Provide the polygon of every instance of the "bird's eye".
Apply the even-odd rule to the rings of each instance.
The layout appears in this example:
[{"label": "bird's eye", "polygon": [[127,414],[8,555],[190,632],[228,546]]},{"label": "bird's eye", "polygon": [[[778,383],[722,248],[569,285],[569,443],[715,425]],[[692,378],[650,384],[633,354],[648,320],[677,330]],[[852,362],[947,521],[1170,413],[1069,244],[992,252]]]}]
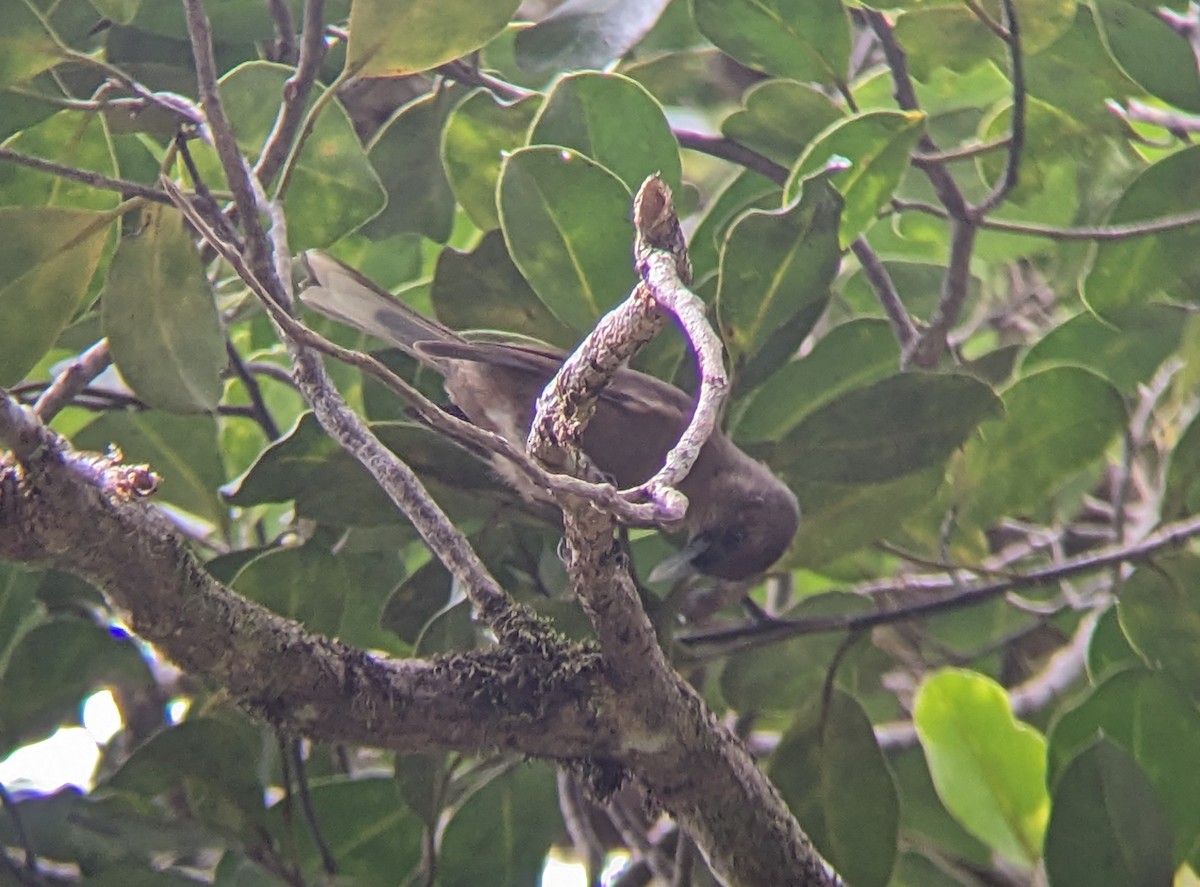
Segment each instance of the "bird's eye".
[{"label": "bird's eye", "polygon": [[702,572],[725,560],[730,552],[736,550],[745,540],[746,534],[743,528],[723,528],[704,531],[700,535],[704,542],[704,548],[696,555],[692,564]]}]

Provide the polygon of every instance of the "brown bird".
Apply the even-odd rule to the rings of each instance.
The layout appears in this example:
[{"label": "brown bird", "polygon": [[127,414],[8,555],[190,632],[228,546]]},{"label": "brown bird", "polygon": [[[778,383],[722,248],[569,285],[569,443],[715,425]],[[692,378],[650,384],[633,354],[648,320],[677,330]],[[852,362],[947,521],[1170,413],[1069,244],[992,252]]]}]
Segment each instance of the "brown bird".
[{"label": "brown bird", "polygon": [[[403,304],[352,269],[322,253],[309,251],[301,258],[312,284],[299,294],[304,303],[323,314],[398,347],[441,374],[450,400],[471,422],[500,434],[523,449],[533,417],[536,398],[560,367],[565,355],[552,349],[469,339]],[[725,580],[743,580],[764,572],[785,552],[798,526],[799,510],[794,494],[768,468],[739,449],[720,429],[713,432],[679,490],[688,497],[689,507],[679,526],[689,534],[684,548],[653,571],[654,580],[679,578],[693,571]],[[693,398],[674,386],[638,371],[619,369],[599,397],[595,413],[583,436],[583,449],[592,462],[621,488],[633,487],[652,477],[691,419]]]}]

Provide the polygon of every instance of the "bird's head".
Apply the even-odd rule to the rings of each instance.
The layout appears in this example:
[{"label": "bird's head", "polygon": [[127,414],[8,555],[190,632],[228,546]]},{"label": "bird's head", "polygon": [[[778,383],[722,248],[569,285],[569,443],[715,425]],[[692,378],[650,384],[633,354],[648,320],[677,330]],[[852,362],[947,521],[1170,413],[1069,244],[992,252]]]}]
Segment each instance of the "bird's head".
[{"label": "bird's head", "polygon": [[792,491],[765,466],[748,458],[737,460],[736,470],[728,470],[711,477],[703,487],[689,492],[691,499],[685,525],[689,531],[689,539],[684,548],[657,566],[651,575],[653,581],[676,579],[694,573],[735,581],[748,579],[764,572],[786,551],[799,525],[800,514],[797,501]]}]

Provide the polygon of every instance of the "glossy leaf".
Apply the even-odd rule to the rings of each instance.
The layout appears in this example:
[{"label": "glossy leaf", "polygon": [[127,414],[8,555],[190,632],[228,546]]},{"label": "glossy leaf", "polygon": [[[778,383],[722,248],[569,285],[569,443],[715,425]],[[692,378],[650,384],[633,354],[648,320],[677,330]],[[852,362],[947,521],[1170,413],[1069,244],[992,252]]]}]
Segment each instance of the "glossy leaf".
[{"label": "glossy leaf", "polygon": [[69,209],[0,207],[0,229],[6,233],[0,241],[0,311],[8,320],[0,325],[0,385],[11,385],[19,381],[53,343],[83,301],[89,283],[99,263],[113,220],[108,214]]},{"label": "glossy leaf", "polygon": [[[111,133],[100,115],[91,115],[81,120],[78,112],[62,111],[22,131],[8,141],[5,147],[17,152],[49,160],[68,167],[111,177],[119,175],[114,154]],[[95,188],[91,185],[41,171],[6,163],[0,167],[0,187],[4,195],[4,203],[11,206],[57,206],[74,210],[105,210],[114,208],[120,201],[120,193]]]},{"label": "glossy leaf", "polygon": [[1011,861],[1029,866],[1040,858],[1043,833],[1050,810],[1045,784],[1045,740],[1036,730],[1015,720],[1002,687],[978,673],[946,668],[924,681],[914,703],[914,721],[939,795],[949,811],[972,833]]},{"label": "glossy leaf", "polygon": [[[225,489],[226,499],[235,506],[295,500],[297,514],[334,526],[370,527],[409,523],[363,467],[324,433],[312,413],[306,413],[282,439],[271,445],[250,469]],[[490,473],[484,463],[432,431],[403,422],[373,423],[372,430],[421,474],[443,506],[457,513],[491,513],[499,503],[512,502],[517,496]]]},{"label": "glossy leaf", "polygon": [[1197,75],[1196,62],[1186,40],[1179,38],[1164,21],[1155,14],[1153,5],[1123,0],[1095,0],[1093,7],[1097,14],[1097,22],[1106,46],[1113,58],[1129,76],[1148,92],[1168,103],[1184,110],[1194,112],[1200,111],[1200,79]]},{"label": "glossy leaf", "polygon": [[1200,752],[1200,716],[1190,698],[1166,676],[1136,666],[1111,675],[1057,720],[1050,735],[1051,785],[1055,784],[1072,760],[1099,737],[1111,742],[1136,759],[1168,816],[1173,830],[1176,865],[1200,852],[1200,809],[1193,803],[1200,786],[1200,775],[1190,764]]},{"label": "glossy leaf", "polygon": [[694,0],[693,7],[696,24],[703,34],[722,50],[743,64],[775,76],[831,84],[843,83],[848,75],[850,51],[850,29],[846,11],[838,0]]},{"label": "glossy leaf", "polygon": [[1150,665],[1171,675],[1199,699],[1200,691],[1193,678],[1200,670],[1200,559],[1190,555],[1177,555],[1138,569],[1124,583],[1117,603],[1121,624],[1131,644]]},{"label": "glossy leaf", "polygon": [[1044,367],[1058,365],[1082,366],[1106,378],[1127,396],[1135,393],[1137,385],[1149,380],[1157,368],[1179,345],[1185,315],[1177,309],[1161,305],[1148,305],[1123,316],[1123,327],[1119,330],[1084,312],[1055,327],[1026,353],[1021,366],[1025,375]]},{"label": "glossy leaf", "polygon": [[967,72],[993,55],[999,56],[1001,47],[993,33],[967,8],[957,5],[938,5],[931,8],[916,8],[906,11],[898,17],[894,28],[896,40],[906,49],[909,70],[914,78],[927,83],[938,69],[945,68],[958,73]]},{"label": "glossy leaf", "polygon": [[[835,689],[824,708],[820,696],[812,698],[786,733],[771,758],[768,773],[811,840],[848,883],[863,887],[887,885],[896,856],[899,805],[894,785],[868,718],[854,698]],[[871,816],[863,817],[863,808],[870,808]]]},{"label": "glossy leaf", "polygon": [[447,89],[420,97],[406,105],[375,135],[370,144],[369,156],[387,194],[387,206],[363,226],[362,232],[367,238],[377,239],[401,233],[418,233],[441,244],[449,239],[454,219],[454,197],[439,154],[444,123],[458,97],[455,90]]},{"label": "glossy leaf", "polygon": [[[746,715],[786,715],[789,721],[804,708],[806,701],[819,695],[825,677],[824,666],[841,646],[841,639],[831,634],[789,639],[774,647],[762,645],[732,654],[720,673],[720,689],[725,702],[735,710]],[[832,592],[806,598],[786,613],[789,618],[811,618],[852,615],[869,611],[870,603],[855,595]]]},{"label": "glossy leaf", "polygon": [[[1148,236],[1102,242],[1097,246],[1092,266],[1083,282],[1083,295],[1089,306],[1105,320],[1120,325],[1125,311],[1148,301],[1165,290],[1191,302],[1196,300],[1194,289],[1178,284],[1200,269],[1200,228],[1191,226]],[[1200,200],[1200,146],[1193,146],[1174,153],[1143,169],[1121,196],[1108,220],[1111,225],[1135,224],[1175,213],[1192,213]]]},{"label": "glossy leaf", "polygon": [[840,118],[843,113],[833,101],[817,89],[795,81],[777,79],[755,84],[743,97],[743,109],[725,118],[721,125],[723,135],[762,153],[778,163],[790,167],[804,151],[808,144],[817,134]]},{"label": "glossy leaf", "polygon": [[44,612],[35,595],[41,579],[41,574],[16,564],[1,564],[0,569],[0,680],[6,669],[13,647],[21,637],[42,620]]},{"label": "glossy leaf", "polygon": [[147,802],[172,790],[180,790],[190,808],[206,823],[231,834],[264,822],[263,788],[255,773],[262,743],[257,732],[248,722],[222,718],[202,717],[188,720],[177,726],[159,732],[139,747],[107,781],[108,787],[142,796]]},{"label": "glossy leaf", "polygon": [[440,320],[456,330],[495,330],[521,334],[564,348],[574,347],[578,340],[578,334],[560,322],[538,298],[513,263],[500,230],[486,233],[472,252],[459,252],[446,246],[439,255],[431,293],[434,308]]},{"label": "glossy leaf", "polygon": [[662,108],[641,85],[620,75],[581,71],[559,79],[540,108],[530,130],[530,145],[554,145],[570,148],[601,165],[621,179],[631,193],[635,193],[647,177],[658,171],[674,192],[679,192],[682,174],[678,147]]},{"label": "glossy leaf", "polygon": [[546,852],[563,827],[557,806],[554,774],[544,764],[526,763],[517,765],[470,796],[446,826],[442,838],[437,881],[445,887],[470,887],[483,883],[512,884],[534,884],[538,881]]},{"label": "glossy leaf", "polygon": [[[415,869],[421,861],[422,823],[404,803],[394,780],[384,776],[354,779],[340,778],[313,786],[309,792],[312,814],[325,846],[337,864],[338,878],[363,887],[390,887],[401,877]],[[319,850],[312,839],[312,829],[296,828],[286,803],[273,805],[268,815],[268,825],[284,842],[296,835],[296,861],[315,881],[325,877]]]},{"label": "glossy leaf", "polygon": [[849,167],[830,176],[831,185],[845,198],[839,229],[839,243],[844,249],[859,235],[870,227],[879,211],[889,203],[909,167],[911,153],[924,130],[924,115],[918,112],[875,111],[865,113],[836,122],[815,139],[796,164],[790,175],[785,195],[794,195],[804,181],[828,168],[829,164],[849,161]]},{"label": "glossy leaf", "polygon": [[58,619],[33,628],[16,641],[6,669],[0,679],[0,755],[4,755],[23,743],[42,740],[63,723],[77,723],[79,707],[86,696],[107,682],[145,689],[151,683],[147,668],[136,648],[128,639],[117,640],[103,627],[83,619]]},{"label": "glossy leaf", "polygon": [[441,155],[446,177],[457,200],[477,227],[485,231],[500,227],[496,190],[504,154],[525,144],[529,127],[542,100],[541,96],[535,94],[516,102],[506,103],[497,100],[489,91],[479,90],[469,96],[449,113],[442,134]]},{"label": "glossy leaf", "polygon": [[338,557],[322,540],[314,540],[302,546],[276,549],[258,557],[238,573],[231,586],[238,593],[280,614],[301,622],[311,630],[363,648],[405,652],[379,624],[380,614],[401,573],[401,565],[393,561],[388,570],[366,571],[368,557]]},{"label": "glossy leaf", "polygon": [[[776,211],[752,210],[740,216],[727,233],[720,260],[717,313],[724,338],[735,368],[751,359],[767,345],[770,339],[797,317],[807,322],[799,337],[808,332],[829,295],[829,287],[841,262],[836,233],[841,207],[840,197],[822,180],[814,180],[793,204]],[[785,362],[790,353],[777,363]]]},{"label": "glossy leaf", "polygon": [[121,240],[110,266],[102,306],[103,323],[115,364],[137,396],[153,407],[179,413],[214,411],[221,393],[220,373],[228,362],[224,336],[211,289],[191,234],[184,230],[182,217],[177,211],[156,205],[144,212],[140,231]]},{"label": "glossy leaf", "polygon": [[386,0],[357,0],[352,5],[349,30],[351,35],[347,53],[346,67],[359,76],[396,76],[424,71],[467,54],[481,47],[504,28],[519,4],[519,0],[409,0],[400,7]]},{"label": "glossy leaf", "polygon": [[1172,883],[1173,873],[1170,825],[1145,775],[1124,751],[1102,738],[1070,763],[1055,788],[1053,808],[1046,834],[1045,867],[1053,887],[1147,887]]},{"label": "glossy leaf", "polygon": [[1164,491],[1164,498],[1161,508],[1163,520],[1172,520],[1200,511],[1200,415],[1191,421],[1178,440],[1171,455]]},{"label": "glossy leaf", "polygon": [[[337,102],[330,102],[318,117],[296,161],[283,204],[288,221],[289,247],[293,253],[328,246],[380,212],[387,198],[346,113]],[[286,82],[294,72],[290,67],[263,62],[240,65],[220,80],[221,94],[227,114],[233,124],[239,147],[254,159],[276,124],[278,97],[283,96]],[[310,103],[321,97],[321,87],[315,85]]]},{"label": "glossy leaf", "polygon": [[580,331],[589,330],[601,314],[626,296],[636,281],[632,259],[631,195],[621,181],[601,166],[572,150],[542,146],[519,149],[504,160],[499,185],[499,205],[502,228],[512,259],[542,301],[563,322]]},{"label": "glossy leaf", "polygon": [[0,34],[0,89],[23,83],[64,60],[64,54],[60,41],[68,46],[77,46],[97,23],[99,16],[90,4],[49,2],[45,0],[1,0],[0,5],[0,21],[5,22]]},{"label": "glossy leaf", "polygon": [[534,73],[575,69],[602,68],[634,47],[654,24],[668,4],[667,0],[568,0],[553,9],[548,15],[532,27],[520,31],[516,36],[514,49],[517,63],[521,68]]},{"label": "glossy leaf", "polygon": [[1001,414],[1000,401],[988,386],[969,376],[942,374],[904,373],[846,392],[810,413],[779,444],[773,464],[798,483],[877,484],[941,464],[973,434],[981,421]]},{"label": "glossy leaf", "polygon": [[981,425],[979,438],[969,444],[963,455],[963,476],[958,488],[964,504],[961,515],[968,522],[982,527],[1002,514],[1042,504],[1073,475],[1099,458],[1126,422],[1125,406],[1112,384],[1086,370],[1074,367],[1059,367],[1040,371],[1016,381],[1003,395],[1005,417]]},{"label": "glossy leaf", "polygon": [[747,443],[777,440],[798,424],[805,416],[844,392],[875,382],[894,372],[899,363],[899,348],[890,327],[885,321],[867,318],[846,322],[826,333],[807,355],[782,367],[749,399],[734,428],[734,439]]},{"label": "glossy leaf", "polygon": [[793,479],[791,472],[784,471],[784,476],[798,497],[802,514],[800,526],[782,563],[785,567],[817,569],[893,532],[934,499],[943,481],[944,469],[940,463],[926,469],[877,483],[832,484]]},{"label": "glossy leaf", "polygon": [[751,209],[771,210],[780,206],[781,188],[761,175],[748,170],[743,170],[727,181],[704,210],[690,238],[689,251],[697,281],[703,280],[718,269],[721,249],[730,226],[743,213]]}]

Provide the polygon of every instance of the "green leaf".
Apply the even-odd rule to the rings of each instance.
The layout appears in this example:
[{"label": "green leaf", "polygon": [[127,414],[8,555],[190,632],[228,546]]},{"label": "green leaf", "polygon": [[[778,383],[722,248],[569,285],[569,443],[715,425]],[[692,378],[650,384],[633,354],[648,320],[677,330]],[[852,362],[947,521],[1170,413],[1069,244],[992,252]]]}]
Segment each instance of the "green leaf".
[{"label": "green leaf", "polygon": [[456,198],[475,225],[484,231],[500,227],[497,205],[497,184],[504,155],[525,144],[528,131],[536,112],[542,101],[542,96],[535,94],[513,103],[505,103],[494,97],[491,92],[481,89],[471,94],[449,113],[442,134],[441,155],[446,177]]},{"label": "green leaf", "polygon": [[[1025,112],[1025,140],[1017,187],[1007,194],[1006,201],[1022,204],[1042,193],[1049,187],[1054,167],[1064,162],[1083,163],[1098,152],[1089,149],[1089,140],[1094,136],[1090,129],[1052,104],[1031,97],[1027,100]],[[1007,137],[1011,133],[1011,101],[996,107],[980,125],[980,141],[989,142]],[[1008,162],[1007,151],[991,151],[977,158],[977,165],[984,178],[991,184],[1000,180]]]},{"label": "green leaf", "polygon": [[967,8],[956,5],[910,9],[900,15],[896,21],[894,32],[897,42],[905,48],[909,73],[920,82],[928,82],[938,69],[948,69],[957,73],[965,73],[1000,52],[1000,45],[993,33]]},{"label": "green leaf", "polygon": [[1040,858],[1043,833],[1050,810],[1045,784],[1045,740],[1034,728],[1014,720],[1003,688],[978,673],[946,668],[923,682],[914,701],[914,721],[939,795],[949,811],[973,834],[1012,862],[1030,866]]},{"label": "green leaf", "polygon": [[971,377],[948,374],[902,373],[838,396],[812,412],[779,442],[773,464],[795,482],[837,484],[877,484],[940,464],[970,437],[981,421],[1001,414],[1001,403],[989,386]]},{"label": "green leaf", "polygon": [[403,566],[395,555],[387,559],[390,569],[370,570],[370,556],[337,556],[322,539],[314,539],[301,546],[275,549],[258,557],[239,572],[232,584],[235,591],[275,612],[301,622],[312,630],[362,648],[404,652],[406,648],[397,646],[395,637],[380,628],[380,618],[385,604],[403,573]]},{"label": "green leaf", "polygon": [[363,226],[361,234],[372,239],[380,239],[400,233],[418,233],[441,244],[450,238],[455,210],[454,197],[439,154],[444,123],[460,94],[456,89],[444,89],[418,98],[403,107],[373,138],[369,150],[370,160],[377,172],[387,194],[387,206]]},{"label": "green leaf", "polygon": [[562,830],[553,772],[543,764],[534,762],[516,765],[471,795],[446,826],[442,836],[438,870],[438,883],[444,887],[473,887],[480,884],[534,884],[538,882],[547,850]]},{"label": "green leaf", "polygon": [[[423,828],[420,819],[404,804],[394,779],[379,776],[363,778],[336,778],[310,787],[309,796],[315,822],[326,847],[337,864],[337,881],[367,887],[392,887],[420,864]],[[283,846],[295,845],[296,862],[315,882],[325,880],[320,852],[312,838],[312,828],[298,825],[294,809],[281,802],[272,806],[267,817],[269,827]]]},{"label": "green leaf", "polygon": [[1045,853],[1046,872],[1053,887],[1155,887],[1172,883],[1173,871],[1170,826],[1147,778],[1127,753],[1102,738],[1072,761],[1055,787],[1052,812],[1046,832]]},{"label": "green leaf", "polygon": [[1170,455],[1170,462],[1165,483],[1161,514],[1163,520],[1170,521],[1200,511],[1200,416],[1196,416],[1189,424],[1177,441]]},{"label": "green leaf", "polygon": [[829,287],[837,272],[841,255],[836,234],[842,199],[822,180],[814,180],[791,205],[776,211],[751,210],[740,216],[729,230],[721,253],[718,287],[717,310],[721,331],[736,370],[764,349],[781,330],[798,321],[804,326],[795,332],[795,346],[777,361],[776,367],[787,361],[802,338],[811,328],[829,297]]},{"label": "green leaf", "polygon": [[943,481],[944,469],[940,463],[923,470],[879,483],[841,485],[792,479],[788,471],[783,475],[797,496],[802,513],[799,529],[781,563],[789,569],[800,568],[816,569],[894,531],[934,499]]},{"label": "green leaf", "polygon": [[547,16],[533,26],[517,32],[515,43],[515,59],[521,68],[532,73],[552,72],[576,69],[602,69],[635,46],[653,26],[670,0],[569,0],[554,8]]},{"label": "green leaf", "polygon": [[447,246],[439,255],[431,292],[431,298],[438,318],[454,330],[495,330],[521,334],[564,348],[574,347],[578,340],[577,333],[560,322],[537,297],[512,261],[500,230],[486,233],[472,252],[459,252]]},{"label": "green leaf", "polygon": [[127,639],[116,640],[106,628],[84,619],[59,619],[35,627],[23,634],[12,649],[7,668],[0,680],[0,756],[4,756],[16,746],[43,738],[63,723],[78,723],[80,703],[94,690],[109,683],[141,689],[150,688],[151,679],[145,664],[133,643]]},{"label": "green leaf", "polygon": [[1180,554],[1137,569],[1123,584],[1118,601],[1118,609],[1121,625],[1134,648],[1153,668],[1166,672],[1200,699],[1200,687],[1196,687],[1195,676],[1200,673],[1200,557]]},{"label": "green leaf", "polygon": [[733,436],[740,443],[766,442],[779,439],[810,413],[844,392],[875,382],[894,372],[899,363],[899,348],[887,321],[865,318],[842,323],[824,335],[807,355],[786,365],[770,377],[750,398],[733,429]]},{"label": "green leaf", "polygon": [[1073,476],[1100,457],[1126,423],[1126,412],[1119,394],[1110,383],[1086,370],[1074,367],[1059,367],[1040,371],[1016,381],[1003,395],[1005,417],[981,425],[979,438],[969,443],[963,455],[963,469],[957,491],[964,505],[960,515],[970,525],[984,527],[1001,515],[1041,505]]},{"label": "green leaf", "polygon": [[662,109],[652,96],[637,82],[620,75],[586,71],[567,75],[558,80],[542,105],[532,125],[529,138],[530,145],[550,145],[570,148],[597,162],[622,180],[631,193],[635,193],[647,177],[658,171],[675,193],[680,190],[682,173],[678,146]]},{"label": "green leaf", "polygon": [[0,678],[4,674],[13,648],[24,635],[44,618],[44,611],[35,595],[43,575],[16,564],[1,563],[0,568]]},{"label": "green leaf", "polygon": [[1154,14],[1152,6],[1120,0],[1095,0],[1092,5],[1097,15],[1097,20],[1106,48],[1123,71],[1148,92],[1169,104],[1190,112],[1200,112],[1200,79],[1197,75],[1196,61],[1185,39],[1174,33],[1168,24]]},{"label": "green leaf", "polygon": [[[288,223],[289,247],[293,253],[328,246],[376,215],[383,207],[387,197],[347,114],[338,102],[329,102],[315,123],[295,163],[283,204]],[[251,159],[257,156],[276,123],[279,97],[284,95],[286,82],[295,72],[291,67],[264,62],[253,62],[239,66],[220,79],[221,95],[241,149]],[[324,95],[321,86],[315,86],[309,100],[310,106]]]},{"label": "green leaf", "polygon": [[1109,110],[1104,101],[1113,96],[1137,96],[1142,92],[1115,63],[1105,48],[1097,28],[1092,8],[1085,4],[1078,6],[1072,27],[1044,51],[1026,59],[1025,71],[1027,87],[1030,95],[1061,108],[1069,114],[1095,128],[1117,134],[1121,132],[1123,125]]},{"label": "green leaf", "polygon": [[[870,720],[853,697],[834,689],[824,710],[820,695],[812,698],[780,741],[771,758],[768,773],[814,845],[846,881],[860,887],[888,885],[896,855],[899,811],[895,785],[876,741]],[[861,815],[864,808],[871,809],[869,818]]]},{"label": "green leaf", "polygon": [[839,244],[844,248],[872,225],[879,211],[889,203],[910,165],[910,155],[924,130],[925,116],[919,112],[872,111],[835,122],[813,141],[792,170],[785,192],[785,199],[795,194],[805,180],[822,172],[832,163],[848,159],[850,167],[830,175],[830,181],[845,200],[839,228]]},{"label": "green leaf", "polygon": [[1122,670],[1132,667],[1142,667],[1144,663],[1133,649],[1120,625],[1118,612],[1116,606],[1110,606],[1100,615],[1092,632],[1087,653],[1087,673],[1094,684]]},{"label": "green leaf", "polygon": [[263,789],[256,772],[262,749],[262,741],[256,729],[243,719],[198,717],[157,733],[136,749],[106,783],[108,787],[151,800],[173,790],[181,790],[188,808],[203,822],[225,834],[234,835],[263,824],[265,817]]},{"label": "green leaf", "polygon": [[[1098,243],[1091,267],[1083,281],[1083,295],[1086,302],[1101,318],[1120,325],[1127,310],[1151,300],[1163,290],[1193,303],[1198,299],[1190,279],[1200,271],[1200,227],[1191,226],[1152,235]],[[1121,196],[1108,220],[1111,225],[1136,224],[1176,213],[1191,213],[1200,202],[1200,146],[1192,146],[1176,152],[1142,169]]]},{"label": "green leaf", "polygon": [[427,70],[465,55],[483,46],[493,37],[502,31],[519,5],[519,0],[407,0],[401,7],[388,0],[356,0],[351,7],[349,43],[346,64],[348,70],[361,77],[405,75]]},{"label": "green leaf", "polygon": [[[118,175],[110,133],[101,114],[82,116],[75,111],[62,111],[17,134],[6,144],[7,148],[76,169],[111,177]],[[114,208],[120,201],[121,194],[59,176],[9,163],[0,165],[0,189],[6,205],[43,206],[58,206],[75,210],[105,210]]]},{"label": "green leaf", "polygon": [[221,324],[212,291],[191,234],[184,230],[182,217],[175,209],[153,204],[143,212],[141,229],[135,235],[122,238],[110,265],[102,305],[103,324],[117,369],[139,398],[154,407],[172,412],[209,412],[216,408],[222,389],[220,374],[228,361]]},{"label": "green leaf", "polygon": [[75,435],[74,445],[79,449],[103,452],[114,443],[122,450],[126,463],[147,463],[162,478],[154,498],[173,504],[219,527],[223,527],[229,518],[228,510],[215,490],[226,478],[217,444],[218,427],[214,418],[204,415],[175,415],[159,411],[104,413]]},{"label": "green leaf", "polygon": [[99,21],[99,16],[89,3],[51,2],[47,0],[0,0],[0,21],[5,22],[0,32],[0,89],[23,83],[63,61],[65,56],[59,42],[75,47],[83,40]]},{"label": "green leaf", "polygon": [[67,209],[0,207],[0,229],[6,233],[0,241],[0,313],[6,320],[0,324],[0,385],[13,385],[40,360],[81,305],[99,261],[114,219],[110,214]]},{"label": "green leaf", "polygon": [[631,197],[627,188],[612,173],[573,150],[543,146],[519,149],[504,160],[499,183],[499,207],[502,228],[512,259],[543,302],[563,322],[580,331],[590,330],[599,316],[625,297],[636,281],[632,259]]},{"label": "green leaf", "polygon": [[[229,484],[224,491],[228,502],[236,506],[295,500],[297,514],[331,526],[370,527],[398,524],[408,526],[407,520],[364,467],[326,435],[313,415],[306,412],[283,438],[271,445],[242,476]],[[402,422],[373,422],[371,429],[421,475],[438,502],[460,516],[489,514],[502,505],[516,503],[518,496],[494,477],[484,462],[426,428]]]},{"label": "green leaf", "polygon": [[1200,752],[1200,716],[1190,698],[1165,675],[1140,668],[1128,668],[1107,678],[1057,720],[1050,735],[1051,784],[1056,784],[1069,762],[1098,738],[1106,739],[1133,756],[1152,785],[1173,827],[1176,865],[1200,852],[1200,810],[1194,802],[1200,787],[1200,773],[1191,764]]},{"label": "green leaf", "polygon": [[834,102],[823,93],[809,85],[790,80],[776,79],[756,84],[747,91],[742,100],[744,109],[727,116],[721,125],[722,134],[763,154],[780,164],[790,167],[803,152],[808,144],[817,134],[844,115]]},{"label": "green leaf", "polygon": [[781,188],[759,174],[749,170],[742,170],[727,182],[714,196],[697,223],[689,242],[689,251],[697,281],[702,281],[718,269],[721,249],[730,225],[745,211],[751,209],[775,210],[780,204]]},{"label": "green leaf", "polygon": [[[820,695],[828,663],[842,645],[842,638],[832,634],[793,638],[775,645],[761,645],[730,655],[720,674],[721,695],[731,708],[745,715],[770,714],[792,714],[802,710],[804,701]],[[853,594],[831,592],[806,598],[786,613],[789,618],[818,618],[824,616],[846,616],[869,612],[871,606],[866,599]]]},{"label": "green leaf", "polygon": [[850,27],[846,11],[838,0],[694,0],[693,8],[696,25],[704,35],[722,50],[743,64],[775,76],[834,85],[843,84],[848,74],[850,51]]},{"label": "green leaf", "polygon": [[1026,353],[1021,365],[1022,374],[1027,375],[1040,368],[1057,365],[1082,366],[1106,378],[1126,397],[1135,394],[1138,385],[1149,380],[1162,362],[1175,351],[1179,344],[1186,315],[1178,309],[1162,305],[1147,305],[1123,316],[1123,328],[1118,331],[1085,311],[1052,329]]}]

